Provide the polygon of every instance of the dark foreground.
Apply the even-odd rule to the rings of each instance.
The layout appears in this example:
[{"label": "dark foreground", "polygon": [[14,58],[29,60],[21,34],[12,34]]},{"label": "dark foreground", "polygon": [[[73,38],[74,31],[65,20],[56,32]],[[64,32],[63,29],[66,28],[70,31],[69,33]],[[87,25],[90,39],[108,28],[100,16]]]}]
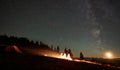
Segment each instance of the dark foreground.
[{"label": "dark foreground", "polygon": [[53,58],[41,56],[30,55],[16,54],[0,54],[0,70],[14,70],[12,69],[17,70],[120,70],[115,68],[103,66],[92,64],[87,63],[83,62],[78,62],[66,60]]}]

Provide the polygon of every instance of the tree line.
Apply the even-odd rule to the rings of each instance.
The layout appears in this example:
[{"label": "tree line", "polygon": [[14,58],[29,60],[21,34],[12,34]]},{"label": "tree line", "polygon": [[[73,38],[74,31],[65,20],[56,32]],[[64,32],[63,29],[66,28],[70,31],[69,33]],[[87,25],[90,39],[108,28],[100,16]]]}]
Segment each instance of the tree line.
[{"label": "tree line", "polygon": [[49,46],[41,41],[40,42],[38,41],[29,40],[28,38],[24,37],[20,37],[10,36],[4,35],[0,35],[0,45],[7,45],[12,46],[10,45],[15,45],[19,47],[37,47],[50,48]]}]

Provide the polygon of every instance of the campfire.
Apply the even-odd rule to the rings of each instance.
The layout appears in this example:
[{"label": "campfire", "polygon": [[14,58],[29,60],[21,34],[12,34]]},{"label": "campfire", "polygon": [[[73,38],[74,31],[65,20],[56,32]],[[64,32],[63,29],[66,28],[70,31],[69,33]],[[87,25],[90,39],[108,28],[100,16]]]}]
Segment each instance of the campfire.
[{"label": "campfire", "polygon": [[68,54],[64,53],[60,53],[62,54],[60,55],[62,59],[72,60],[72,59],[69,53]]}]

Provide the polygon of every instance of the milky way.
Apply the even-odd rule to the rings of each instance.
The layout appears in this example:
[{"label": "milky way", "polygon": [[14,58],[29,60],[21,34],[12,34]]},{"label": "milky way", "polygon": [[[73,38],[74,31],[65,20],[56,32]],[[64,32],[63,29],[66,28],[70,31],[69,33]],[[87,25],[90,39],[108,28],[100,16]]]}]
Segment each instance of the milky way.
[{"label": "milky way", "polygon": [[[92,35],[96,40],[96,44],[95,48],[96,46],[98,50],[102,51],[106,51],[111,50],[112,52],[112,49],[110,49],[110,45],[111,46],[115,46],[115,44],[113,45],[114,44],[112,43],[117,41],[114,39],[110,40],[110,36],[111,36],[112,39],[114,37],[115,39],[115,34],[117,36],[119,35],[119,31],[118,33],[119,30],[118,28],[119,28],[120,25],[119,24],[120,20],[119,22],[119,17],[120,15],[117,13],[120,11],[119,8],[120,7],[118,3],[119,3],[119,1],[107,0],[87,0],[86,4],[88,8],[87,7],[88,17],[89,21],[90,19],[90,23],[89,25],[91,29],[90,30]],[[113,49],[117,49],[117,46],[116,44],[116,47],[116,48]],[[109,38],[109,39],[107,39],[107,35]],[[117,40],[120,38],[118,36]],[[117,28],[118,30],[116,31],[115,31]],[[118,32],[117,34],[116,32],[117,32]]]},{"label": "milky way", "polygon": [[42,41],[48,44],[49,45],[53,45],[55,48],[58,44],[59,45],[62,52],[65,47],[70,48],[75,56],[79,56],[79,53],[82,52],[87,56],[91,56],[100,57],[101,52],[108,51],[106,50],[110,50],[119,57],[120,49],[120,37],[119,39],[120,33],[120,13],[119,15],[120,9],[120,0],[1,0],[0,3],[0,35],[5,34],[9,36],[27,37],[31,40],[38,41]]},{"label": "milky way", "polygon": [[102,32],[102,27],[98,21],[97,22],[96,18],[97,20],[96,13],[93,12],[96,10],[96,7],[93,6],[93,2],[95,5],[97,3],[94,3],[94,1],[88,0],[86,1],[87,5],[86,3],[87,7],[87,14],[88,16],[87,17],[90,22],[88,23],[90,28],[90,32],[93,37],[94,38],[95,38],[96,43],[95,44],[95,48],[97,48],[101,49],[102,47],[101,48],[102,41],[101,34],[102,36],[101,30]]}]

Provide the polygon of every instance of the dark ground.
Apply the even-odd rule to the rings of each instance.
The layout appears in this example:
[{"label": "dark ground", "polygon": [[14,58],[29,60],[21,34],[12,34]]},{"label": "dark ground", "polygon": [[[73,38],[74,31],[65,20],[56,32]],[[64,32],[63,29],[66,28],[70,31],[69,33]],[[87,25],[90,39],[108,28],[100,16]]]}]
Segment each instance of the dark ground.
[{"label": "dark ground", "polygon": [[53,58],[41,56],[30,55],[26,54],[28,55],[22,54],[18,54],[14,53],[10,54],[6,53],[7,54],[0,54],[0,70],[14,70],[12,69],[17,70],[120,70],[118,69],[117,69],[109,67],[101,66],[87,63],[83,62],[77,62],[66,60]]}]

